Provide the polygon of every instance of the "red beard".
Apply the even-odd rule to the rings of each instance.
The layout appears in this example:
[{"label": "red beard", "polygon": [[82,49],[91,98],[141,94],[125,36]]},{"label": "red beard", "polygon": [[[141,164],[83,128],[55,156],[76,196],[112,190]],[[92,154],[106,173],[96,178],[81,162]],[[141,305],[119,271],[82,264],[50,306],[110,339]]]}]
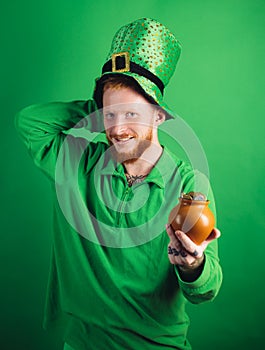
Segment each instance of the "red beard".
[{"label": "red beard", "polygon": [[[144,138],[137,138],[139,137],[135,134],[131,134],[129,135],[125,134],[119,135],[110,134],[107,138],[111,147],[111,153],[113,157],[117,162],[126,164],[135,162],[135,161],[141,157],[145,150],[151,146],[153,134],[152,129],[149,129],[147,133]],[[137,143],[136,146],[132,150],[125,152],[118,151],[115,145],[111,140],[111,139],[120,137],[121,138],[125,138],[129,136],[133,136],[136,141],[137,139]]]}]

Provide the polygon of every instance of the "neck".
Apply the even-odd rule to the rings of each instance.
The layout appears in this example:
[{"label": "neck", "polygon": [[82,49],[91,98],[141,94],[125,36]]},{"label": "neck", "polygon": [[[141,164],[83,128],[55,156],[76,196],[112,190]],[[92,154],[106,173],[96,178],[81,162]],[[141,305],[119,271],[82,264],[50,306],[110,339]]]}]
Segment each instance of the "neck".
[{"label": "neck", "polygon": [[162,145],[158,144],[160,145],[153,145],[146,149],[140,158],[132,162],[124,162],[123,164],[125,168],[126,173],[134,176],[141,175],[147,176],[151,171],[157,162],[161,155],[163,151]]}]

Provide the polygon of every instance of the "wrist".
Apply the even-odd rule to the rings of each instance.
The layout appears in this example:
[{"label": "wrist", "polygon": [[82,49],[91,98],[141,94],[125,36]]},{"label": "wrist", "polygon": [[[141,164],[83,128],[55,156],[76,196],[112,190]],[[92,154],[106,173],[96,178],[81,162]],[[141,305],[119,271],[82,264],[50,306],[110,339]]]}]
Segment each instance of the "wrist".
[{"label": "wrist", "polygon": [[183,271],[193,271],[200,267],[200,266],[204,264],[205,256],[203,252],[203,255],[199,258],[198,258],[194,261],[195,262],[189,265],[188,264],[182,265],[178,265],[179,268]]},{"label": "wrist", "polygon": [[196,280],[201,274],[203,270],[205,261],[205,256],[203,253],[202,257],[196,260],[195,264],[189,265],[177,265],[177,266],[181,279],[186,282],[192,282]]}]

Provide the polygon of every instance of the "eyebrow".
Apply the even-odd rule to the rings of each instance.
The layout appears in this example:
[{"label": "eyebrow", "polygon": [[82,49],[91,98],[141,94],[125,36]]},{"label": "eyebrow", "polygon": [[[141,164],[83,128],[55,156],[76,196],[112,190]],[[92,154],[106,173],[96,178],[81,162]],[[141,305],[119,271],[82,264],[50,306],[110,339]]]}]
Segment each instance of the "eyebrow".
[{"label": "eyebrow", "polygon": [[[127,104],[129,105],[125,105],[118,109],[118,113],[119,112],[144,112],[147,106],[143,107],[143,106],[138,107],[133,105]],[[117,110],[115,110],[114,104],[112,108],[112,106],[109,106],[103,107],[103,111],[106,112],[113,112],[113,113],[117,112]],[[150,106],[147,107],[150,108]]]}]

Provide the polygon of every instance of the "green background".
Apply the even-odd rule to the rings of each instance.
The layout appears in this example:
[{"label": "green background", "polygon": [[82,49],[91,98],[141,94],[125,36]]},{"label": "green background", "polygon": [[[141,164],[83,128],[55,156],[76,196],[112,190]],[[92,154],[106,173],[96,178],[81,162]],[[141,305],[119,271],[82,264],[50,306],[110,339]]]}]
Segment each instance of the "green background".
[{"label": "green background", "polygon": [[58,100],[86,99],[91,97],[94,79],[99,75],[101,66],[107,54],[113,35],[120,26],[140,17],[152,17],[158,19],[172,30],[182,43],[183,52],[175,74],[166,92],[166,101],[195,131],[205,150],[210,168],[211,181],[215,193],[218,212],[218,225],[223,234],[219,242],[224,276],[223,286],[217,299],[212,303],[197,306],[189,305],[188,309],[192,320],[189,334],[189,338],[195,350],[220,349],[261,349],[265,340],[264,303],[265,202],[264,159],[264,123],[265,1],[249,0],[198,1],[194,0],[130,1],[76,0],[12,1],[2,4],[0,25],[1,35],[1,165],[1,291],[1,349],[53,350],[61,349],[62,343],[54,334],[43,331],[41,325],[48,272],[51,238],[51,219],[52,211],[50,187],[48,181],[33,164],[14,129],[14,114],[28,104]]}]

